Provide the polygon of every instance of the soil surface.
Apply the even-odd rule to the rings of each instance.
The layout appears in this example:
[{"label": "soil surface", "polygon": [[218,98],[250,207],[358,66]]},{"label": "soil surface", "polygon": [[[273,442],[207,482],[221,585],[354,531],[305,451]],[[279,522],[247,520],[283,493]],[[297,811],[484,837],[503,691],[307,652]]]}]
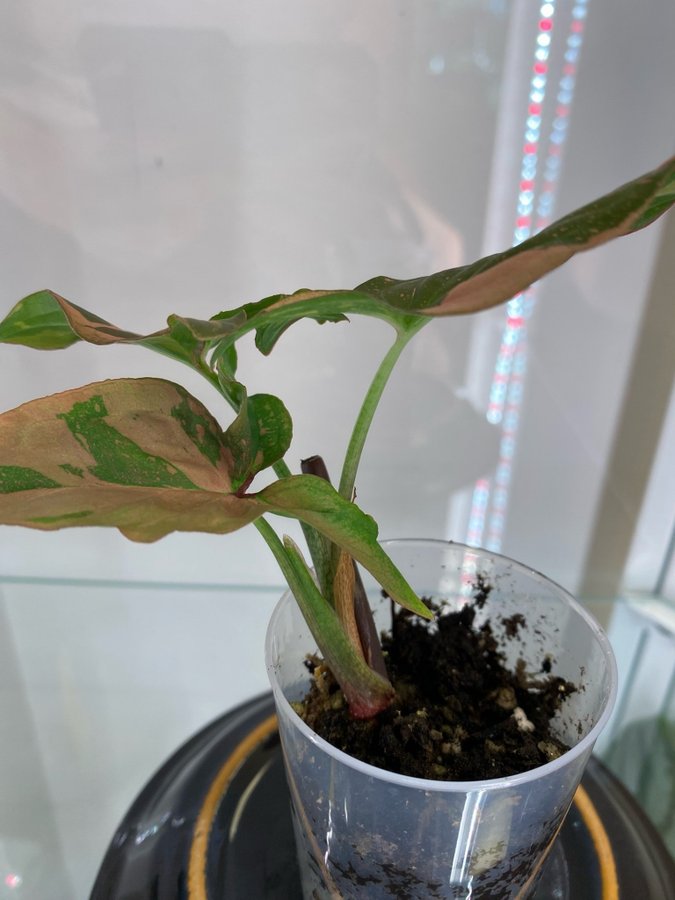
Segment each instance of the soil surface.
[{"label": "soil surface", "polygon": [[[490,623],[475,626],[476,610],[484,604],[489,589],[480,588],[473,603],[455,613],[438,615],[432,626],[402,609],[395,610],[392,632],[382,638],[388,671],[397,694],[392,706],[371,720],[353,719],[342,694],[328,669],[314,656],[306,661],[314,676],[308,696],[296,708],[308,725],[334,746],[367,763],[405,775],[442,780],[471,780],[501,777],[526,771],[553,760],[569,748],[552,735],[549,722],[566,697],[577,688],[569,682],[550,674],[550,659],[543,654],[538,672],[526,672],[523,664],[516,665],[516,671],[508,671]],[[502,621],[500,631],[514,639],[527,622],[518,614]]]}]

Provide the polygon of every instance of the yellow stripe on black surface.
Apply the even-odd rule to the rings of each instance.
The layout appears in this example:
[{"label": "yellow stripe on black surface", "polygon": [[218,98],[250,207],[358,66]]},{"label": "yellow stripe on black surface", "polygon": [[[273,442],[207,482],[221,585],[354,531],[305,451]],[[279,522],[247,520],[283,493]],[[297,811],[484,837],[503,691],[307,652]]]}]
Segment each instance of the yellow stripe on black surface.
[{"label": "yellow stripe on black surface", "polygon": [[[190,849],[188,869],[188,900],[208,900],[206,881],[206,867],[209,838],[214,819],[225,792],[240,768],[257,748],[277,729],[277,715],[271,715],[252,730],[237,746],[221,767],[210,787],[197,817]],[[601,879],[601,897],[597,900],[619,900],[619,885],[615,861],[610,840],[599,815],[585,788],[579,785],[574,798],[574,803],[589,833],[597,856]]]},{"label": "yellow stripe on black surface", "polygon": [[218,772],[209,789],[196,821],[190,851],[188,867],[188,900],[208,900],[206,881],[206,866],[209,837],[214,819],[223,796],[235,775],[257,747],[277,730],[277,715],[271,715],[251,731],[237,746]]},{"label": "yellow stripe on black surface", "polygon": [[601,900],[619,900],[619,884],[615,861],[610,840],[599,815],[585,788],[580,785],[575,794],[574,802],[591,837],[597,856],[601,874],[602,891]]}]

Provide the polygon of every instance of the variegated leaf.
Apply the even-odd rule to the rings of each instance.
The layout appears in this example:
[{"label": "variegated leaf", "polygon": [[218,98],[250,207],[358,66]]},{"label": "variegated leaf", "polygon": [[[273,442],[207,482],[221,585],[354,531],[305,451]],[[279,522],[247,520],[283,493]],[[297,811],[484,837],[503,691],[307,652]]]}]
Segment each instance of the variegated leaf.
[{"label": "variegated leaf", "polygon": [[234,489],[238,491],[242,486],[247,486],[257,473],[279,461],[287,451],[292,439],[292,421],[282,401],[273,395],[265,394],[257,394],[247,398],[243,387],[239,399],[239,414],[224,434],[223,439],[230,452],[233,462],[232,479]]},{"label": "variegated leaf", "polygon": [[[30,402],[0,415],[0,523],[49,530],[77,526],[107,526],[119,528],[131,540],[150,542],[174,531],[231,532],[269,512],[296,518],[318,529],[365,566],[397,602],[426,616],[428,612],[377,543],[377,524],[354,504],[344,500],[325,480],[307,474],[279,480],[257,494],[237,495],[233,483],[234,459],[219,425],[203,405],[180,386],[164,380],[146,378],[103,381]],[[259,449],[248,457],[260,459],[269,449]]]},{"label": "variegated leaf", "polygon": [[136,343],[193,366],[197,363],[205,346],[178,320],[173,327],[164,329],[148,335],[142,335],[119,328],[96,315],[72,303],[51,290],[41,290],[20,300],[0,323],[0,342],[19,344],[37,349],[55,350],[65,348],[80,340],[99,345],[106,345],[118,343]]},{"label": "variegated leaf", "polygon": [[33,401],[0,416],[0,522],[47,529],[76,525],[103,525],[117,527],[133,540],[152,541],[178,529],[223,533],[237,529],[261,514],[250,502],[234,495],[232,481],[234,462],[219,425],[203,405],[177,384],[157,379],[122,379],[100,382]]},{"label": "variegated leaf", "polygon": [[351,313],[365,314],[389,320],[395,325],[405,324],[405,317],[458,315],[484,310],[506,301],[564,263],[576,254],[644,228],[670,208],[675,200],[675,160],[674,156],[660,167],[564,217],[521,244],[470,264],[427,276],[404,280],[382,276],[371,279],[352,290],[326,291],[302,290],[290,295],[279,295],[220,314],[208,323],[183,320],[194,335],[208,335],[210,341],[222,340],[228,343],[250,330],[256,329],[256,343],[262,352],[269,353],[285,327],[304,316],[319,320]]},{"label": "variegated leaf", "polygon": [[519,245],[464,266],[423,277],[401,280],[383,276],[370,279],[352,290],[301,290],[291,294],[279,294],[217,314],[211,321],[171,315],[168,328],[143,336],[118,328],[49,291],[41,291],[19,302],[0,325],[0,341],[19,343],[43,349],[65,347],[79,339],[98,344],[121,342],[139,343],[194,366],[200,354],[221,344],[229,345],[249,331],[255,330],[257,347],[267,355],[283,332],[295,322],[306,317],[320,322],[341,321],[351,312],[381,318],[400,328],[421,317],[463,314],[486,309],[508,300],[576,254],[645,227],[669,209],[675,200],[675,156],[658,168],[570,214]]}]

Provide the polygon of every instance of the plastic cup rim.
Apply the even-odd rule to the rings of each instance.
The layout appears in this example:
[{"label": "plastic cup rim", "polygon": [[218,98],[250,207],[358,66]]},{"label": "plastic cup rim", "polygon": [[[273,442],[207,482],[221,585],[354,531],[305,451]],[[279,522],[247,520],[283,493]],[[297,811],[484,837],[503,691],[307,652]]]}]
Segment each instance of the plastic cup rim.
[{"label": "plastic cup rim", "polygon": [[469,546],[459,542],[420,538],[386,539],[380,542],[385,547],[389,545],[419,544],[452,547],[507,562],[522,572],[543,580],[553,587],[588,626],[599,646],[609,670],[609,690],[604,707],[596,723],[582,739],[557,759],[522,773],[498,778],[467,781],[447,781],[421,778],[399,774],[361,761],[340,750],[318,735],[300,718],[284,695],[276,677],[275,666],[271,659],[272,643],[276,623],[286,604],[295,602],[290,590],[285,591],[275,606],[268,626],[265,644],[266,665],[276,704],[304,736],[320,750],[344,765],[372,778],[399,786],[419,789],[430,792],[466,793],[484,790],[496,791],[515,787],[544,778],[565,767],[591,749],[610,717],[616,700],[618,675],[615,657],[608,639],[601,627],[567,590],[535,569],[497,552]]}]

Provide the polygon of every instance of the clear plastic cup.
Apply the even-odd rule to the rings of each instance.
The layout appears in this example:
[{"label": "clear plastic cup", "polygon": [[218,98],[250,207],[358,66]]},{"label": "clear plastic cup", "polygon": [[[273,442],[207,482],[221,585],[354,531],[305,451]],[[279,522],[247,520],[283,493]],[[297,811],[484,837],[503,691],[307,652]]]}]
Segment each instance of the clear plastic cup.
[{"label": "clear plastic cup", "polygon": [[[502,619],[521,612],[528,623],[513,640],[503,635],[503,650],[512,666],[520,657],[537,672],[544,654],[550,655],[553,672],[582,688],[568,696],[554,723],[554,732],[573,749],[551,762],[518,776],[467,782],[444,782],[399,775],[358,761],[319,738],[296,714],[289,703],[301,699],[310,681],[303,660],[317,648],[291,594],[285,594],[274,611],[266,641],[267,664],[275,699],[293,811],[304,898],[464,898],[498,900],[527,897],[534,888],[543,863],[562,824],[595,741],[607,721],[615,698],[617,678],[613,654],[603,631],[566,591],[535,571],[499,555],[441,541],[405,540],[385,542],[384,547],[420,595],[442,601],[451,612],[466,603],[479,574],[492,586],[487,602],[477,615],[477,624],[488,617],[498,637]],[[365,578],[380,629],[389,627],[389,603],[379,600],[379,588]]]}]

